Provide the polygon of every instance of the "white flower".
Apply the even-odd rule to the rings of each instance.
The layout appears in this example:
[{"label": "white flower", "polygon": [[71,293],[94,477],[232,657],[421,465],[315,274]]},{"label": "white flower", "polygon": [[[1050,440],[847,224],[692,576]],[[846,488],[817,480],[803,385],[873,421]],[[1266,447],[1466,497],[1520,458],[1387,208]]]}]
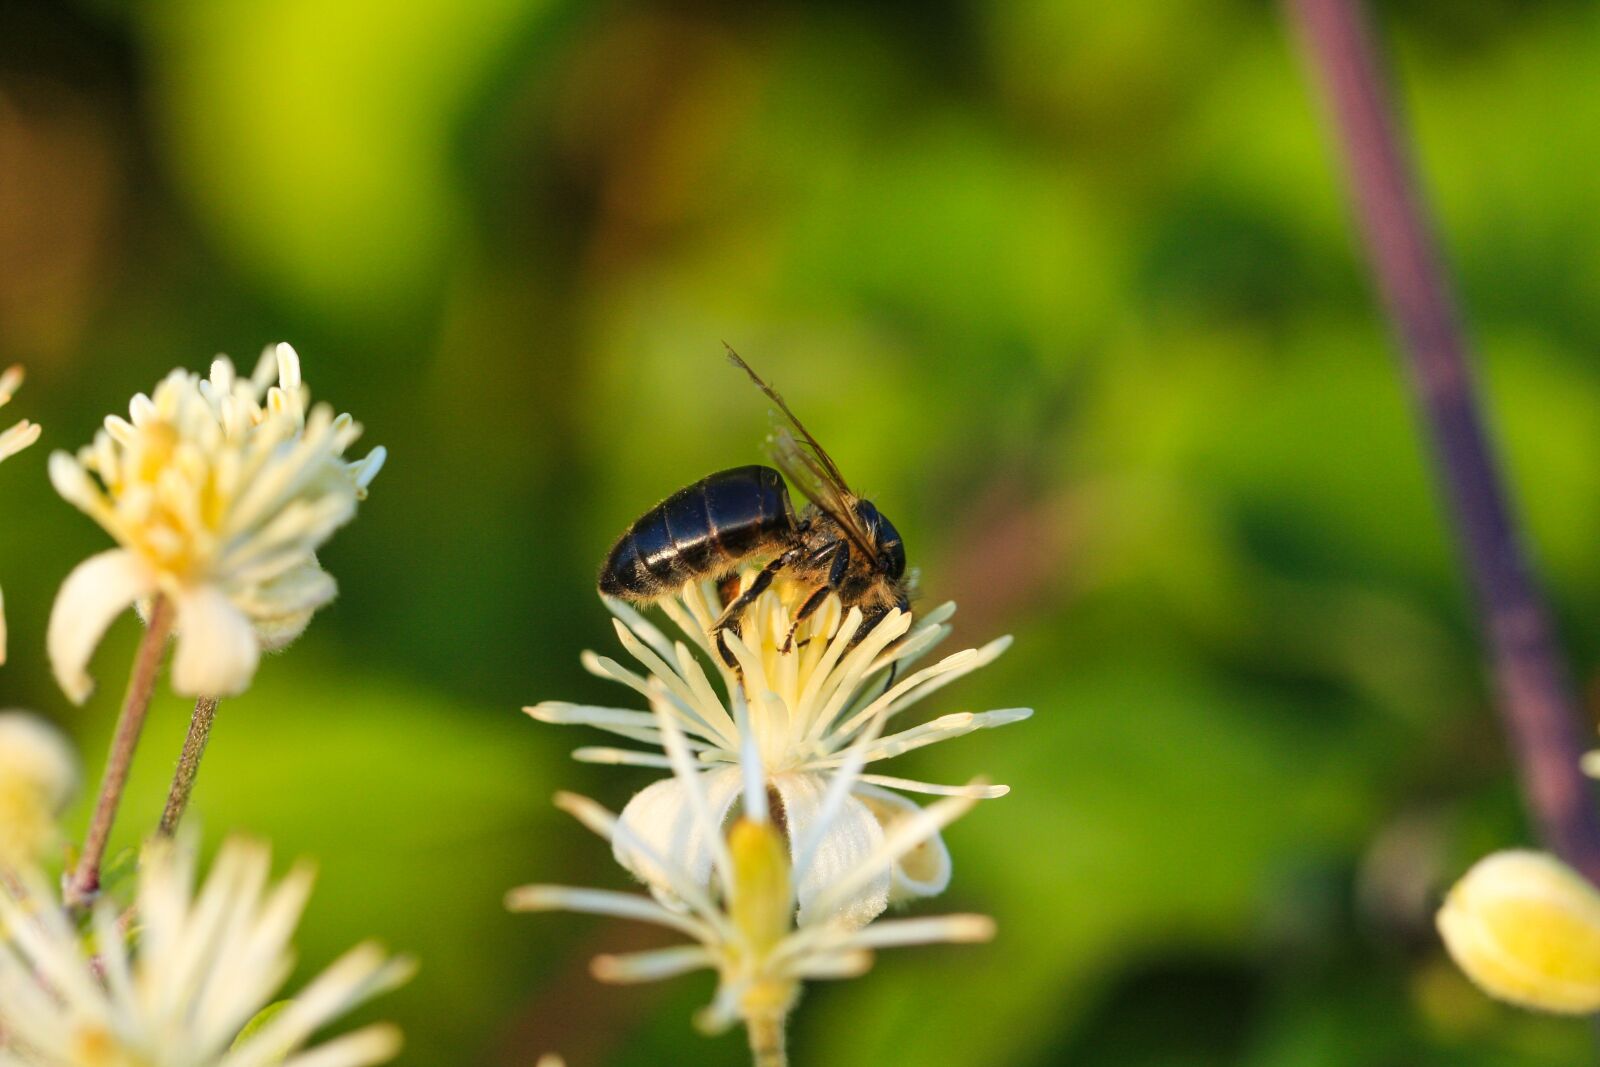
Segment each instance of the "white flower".
[{"label": "white flower", "polygon": [[922,943],[983,941],[993,936],[994,922],[979,914],[883,920],[863,925],[847,917],[849,903],[900,859],[915,851],[977,802],[976,791],[943,799],[892,825],[865,855],[832,870],[827,883],[818,886],[809,908],[801,906],[795,888],[811,883],[822,858],[822,846],[849,805],[851,790],[885,716],[881,711],[846,754],[815,809],[808,831],[775,827],[767,809],[770,784],[754,751],[741,765],[740,811],[726,837],[707,789],[713,775],[698,771],[674,715],[658,707],[659,730],[696,833],[713,859],[710,885],[678,845],[662,850],[633,834],[628,825],[588,798],[559,794],[556,803],[612,844],[646,862],[669,895],[665,902],[636,894],[537,884],[513,890],[506,900],[512,910],[564,910],[617,916],[655,923],[686,934],[694,944],[595,959],[592,970],[600,980],[620,982],[654,981],[701,968],[714,968],[720,978],[715,999],[696,1019],[702,1028],[715,1034],[742,1020],[753,1027],[762,1020],[782,1022],[805,980],[855,977],[870,968],[874,948]]},{"label": "white flower", "polygon": [[60,731],[35,715],[20,711],[0,711],[0,868],[14,869],[32,866],[60,841],[59,818],[78,790],[79,772],[75,752]]},{"label": "white flower", "polygon": [[269,881],[270,854],[265,846],[234,839],[223,846],[207,878],[196,893],[194,849],[165,840],[152,841],[142,857],[137,890],[135,948],[130,952],[115,904],[102,900],[93,914],[91,948],[37,877],[0,885],[0,1067],[362,1067],[387,1061],[399,1050],[399,1033],[389,1024],[374,1024],[307,1049],[312,1034],[355,1006],[407,979],[413,966],[369,943],[351,950],[239,1041],[240,1031],[275,999],[295,963],[290,940],[309,892],[313,875],[302,865],[274,886]]},{"label": "white flower", "polygon": [[94,441],[75,456],[59,451],[50,458],[50,476],[59,493],[99,523],[121,545],[80,563],[60,589],[50,620],[47,644],[57,679],[69,697],[80,704],[93,689],[86,664],[111,620],[132,604],[161,594],[172,602],[177,643],[172,673],[174,689],[189,696],[228,696],[249,686],[261,653],[291,641],[335,592],[335,583],[317,564],[315,550],[350,517],[386,457],[382,447],[351,463],[343,455],[361,433],[358,423],[324,405],[311,406],[295,350],[282,344],[267,349],[253,378],[241,379],[225,356],[214,361],[209,378],[176,369],[148,397],[140,393],[130,405],[130,418],[108,417]]},{"label": "white flower", "polygon": [[[743,618],[740,635],[724,633],[742,669],[728,670],[706,640],[721,603],[714,582],[692,583],[660,605],[702,654],[668,638],[625,603],[608,600],[620,641],[647,672],[642,675],[606,657],[586,652],[582,661],[589,672],[621,682],[648,699],[653,712],[546,702],[525,710],[541,722],[587,724],[654,747],[663,741],[654,715],[671,718],[706,771],[703,782],[715,827],[723,824],[741,789],[740,765],[749,751],[759,756],[794,842],[814,832],[822,803],[851,746],[877,718],[888,720],[928,694],[995,659],[1011,642],[1004,637],[908,673],[907,669],[948,634],[953,605],[945,604],[915,622],[909,613],[893,611],[865,633],[859,608],[844,613],[835,597],[798,626],[790,652],[782,651],[796,610],[810,591],[780,579]],[[950,786],[864,773],[841,802],[812,862],[800,875],[797,890],[803,918],[810,919],[839,873],[880,852],[886,833],[918,818],[920,808],[893,790],[979,798],[1002,796],[1006,786]],[[701,886],[709,883],[715,840],[697,831],[682,776],[656,781],[634,797],[624,809],[616,858],[659,892],[677,892],[648,854],[672,854]],[[857,925],[870,921],[892,902],[938,894],[949,882],[952,862],[936,832],[864,883],[849,899],[826,895],[826,905]],[[864,750],[864,760],[878,761],[973,731],[1026,719],[1030,708],[949,714],[873,741]],[[581,761],[669,767],[661,751],[584,747],[573,754]],[[715,666],[730,699],[724,700],[707,677],[704,661]]]},{"label": "white flower", "polygon": [[[0,460],[4,460],[27,447],[37,440],[41,431],[39,426],[25,419],[0,432]],[[0,408],[7,404],[23,381],[23,370],[17,366],[12,366],[0,374]],[[7,634],[4,613],[3,595],[0,595],[0,663],[4,663],[6,656]]]}]

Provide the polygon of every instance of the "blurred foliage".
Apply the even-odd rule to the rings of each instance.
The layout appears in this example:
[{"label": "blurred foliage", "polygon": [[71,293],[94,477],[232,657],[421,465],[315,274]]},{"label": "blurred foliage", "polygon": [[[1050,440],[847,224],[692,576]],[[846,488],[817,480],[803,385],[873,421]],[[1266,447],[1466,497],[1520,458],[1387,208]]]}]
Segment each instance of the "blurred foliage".
[{"label": "blurred foliage", "polygon": [[[553,1047],[577,1067],[744,1062],[738,1038],[704,1041],[688,1025],[708,979],[631,990],[596,986],[584,961],[651,936],[625,925],[504,914],[502,891],[531,878],[622,886],[603,846],[548,811],[558,786],[619,804],[648,774],[569,764],[577,733],[535,726],[515,710],[540,698],[614,699],[577,669],[578,650],[610,641],[591,579],[610,538],[649,503],[711,470],[757,459],[765,406],[719,356],[726,339],[768,374],[906,535],[930,601],[960,601],[959,642],[1017,632],[1001,664],[941,694],[931,711],[1033,704],[1034,721],[908,758],[918,772],[955,781],[981,770],[1016,787],[952,829],[957,875],[946,904],[998,916],[995,945],[899,953],[862,981],[810,990],[792,1043],[800,1064],[1558,1065],[1585,1055],[1587,1029],[1491,1005],[1447,965],[1430,927],[1437,896],[1477,853],[1525,839],[1458,572],[1298,60],[1272,6],[1249,3],[582,4],[537,0],[382,5],[363,0],[81,0],[1,9],[0,80],[0,348],[33,372],[13,410],[45,424],[45,445],[0,468],[0,567],[13,622],[7,696],[66,721],[97,774],[134,628],[125,620],[96,659],[103,689],[81,713],[65,706],[42,663],[43,626],[56,584],[101,535],[49,492],[45,451],[74,445],[169,367],[293,340],[317,394],[358,415],[392,456],[360,518],[323,554],[344,595],[221,716],[197,797],[209,841],[239,827],[322,864],[301,947],[307,974],[368,933],[422,957],[420,977],[370,1012],[405,1024],[409,1064],[523,1066]],[[1423,166],[1477,340],[1499,437],[1583,681],[1600,655],[1600,368],[1598,16],[1579,3],[1380,4]],[[155,819],[187,713],[169,698],[157,705],[118,838],[126,847]]]}]

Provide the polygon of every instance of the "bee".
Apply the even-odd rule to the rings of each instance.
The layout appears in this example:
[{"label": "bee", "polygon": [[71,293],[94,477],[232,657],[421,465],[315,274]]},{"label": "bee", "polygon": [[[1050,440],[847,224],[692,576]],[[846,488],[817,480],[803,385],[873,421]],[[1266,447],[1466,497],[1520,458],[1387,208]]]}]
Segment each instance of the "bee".
[{"label": "bee", "polygon": [[[735,665],[721,637],[726,629],[738,632],[738,620],[780,573],[813,589],[798,609],[781,651],[789,652],[797,627],[835,593],[845,607],[860,607],[864,619],[858,637],[894,609],[909,610],[905,549],[900,533],[876,506],[851,491],[833,460],[780,397],[731,347],[728,356],[775,405],[786,422],[772,437],[772,458],[778,469],[752,464],[714,473],[678,491],[640,517],[619,538],[605,560],[597,583],[602,594],[647,604],[679,590],[687,582],[705,578],[724,579],[743,565],[764,558],[767,562],[744,589],[728,603],[709,632],[727,661]],[[797,515],[785,484],[786,476],[809,500]]]}]

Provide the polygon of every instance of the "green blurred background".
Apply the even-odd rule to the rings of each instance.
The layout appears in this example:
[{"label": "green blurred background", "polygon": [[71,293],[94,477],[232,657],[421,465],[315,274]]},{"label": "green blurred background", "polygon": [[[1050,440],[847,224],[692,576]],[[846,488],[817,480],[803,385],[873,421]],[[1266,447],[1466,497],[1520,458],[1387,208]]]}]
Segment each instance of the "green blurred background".
[{"label": "green blurred background", "polygon": [[[170,368],[293,341],[317,396],[355,413],[391,457],[360,517],[322,555],[344,592],[292,652],[265,662],[250,694],[224,704],[197,798],[209,840],[240,827],[322,863],[300,947],[307,972],[368,933],[422,956],[418,980],[368,1013],[405,1024],[408,1065],[524,1067],[554,1048],[576,1067],[746,1063],[740,1038],[700,1039],[688,1024],[710,978],[620,990],[589,979],[589,955],[658,942],[627,924],[502,912],[502,891],[531,879],[624,886],[603,845],[548,809],[553,790],[573,787],[618,806],[651,772],[575,765],[565,753],[594,737],[527,721],[523,703],[624,697],[579,671],[579,650],[612,642],[592,579],[611,538],[656,498],[714,469],[759,460],[766,406],[720,355],[727,339],[773,379],[905,535],[929,601],[958,600],[956,648],[1015,631],[1017,646],[994,667],[939,694],[927,712],[1032,704],[1034,721],[907,756],[904,771],[950,781],[981,771],[1016,787],[951,830],[957,877],[942,905],[997,915],[997,943],[891,954],[864,980],[809,991],[792,1042],[799,1065],[1557,1065],[1586,1056],[1587,1028],[1498,1008],[1451,970],[1431,931],[1431,906],[1474,856],[1528,838],[1493,718],[1461,579],[1349,226],[1323,123],[1276,8],[1259,2],[575,3],[562,0],[168,0],[0,5],[0,354],[33,375],[8,415],[41,420],[45,442],[0,469],[0,565],[13,627],[4,698],[64,722],[96,777],[137,626],[125,617],[95,660],[103,688],[84,710],[67,706],[43,665],[43,628],[58,581],[105,537],[48,490],[43,463]],[[1600,183],[1600,15],[1587,3],[1407,0],[1380,8],[1425,170],[1477,338],[1496,425],[1582,682],[1600,655]],[[154,823],[187,714],[170,696],[158,702],[118,837],[126,845]]]}]

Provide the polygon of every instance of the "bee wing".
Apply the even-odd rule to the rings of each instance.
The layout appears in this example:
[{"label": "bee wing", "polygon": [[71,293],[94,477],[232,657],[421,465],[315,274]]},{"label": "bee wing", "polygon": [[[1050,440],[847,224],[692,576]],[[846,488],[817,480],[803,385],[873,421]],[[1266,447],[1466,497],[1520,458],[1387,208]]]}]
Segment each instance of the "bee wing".
[{"label": "bee wing", "polygon": [[780,425],[770,438],[773,458],[782,473],[810,500],[833,519],[869,561],[876,553],[871,533],[864,528],[854,507],[857,497],[849,488],[834,461],[798,419],[780,395],[753,370],[731,347],[725,345],[731,362],[744,371],[761,391],[777,406],[786,425]]},{"label": "bee wing", "polygon": [[774,463],[789,481],[836,523],[867,560],[874,559],[876,552],[872,535],[864,528],[854,507],[857,498],[834,475],[834,470],[793,436],[786,427],[779,427],[769,439]]}]

